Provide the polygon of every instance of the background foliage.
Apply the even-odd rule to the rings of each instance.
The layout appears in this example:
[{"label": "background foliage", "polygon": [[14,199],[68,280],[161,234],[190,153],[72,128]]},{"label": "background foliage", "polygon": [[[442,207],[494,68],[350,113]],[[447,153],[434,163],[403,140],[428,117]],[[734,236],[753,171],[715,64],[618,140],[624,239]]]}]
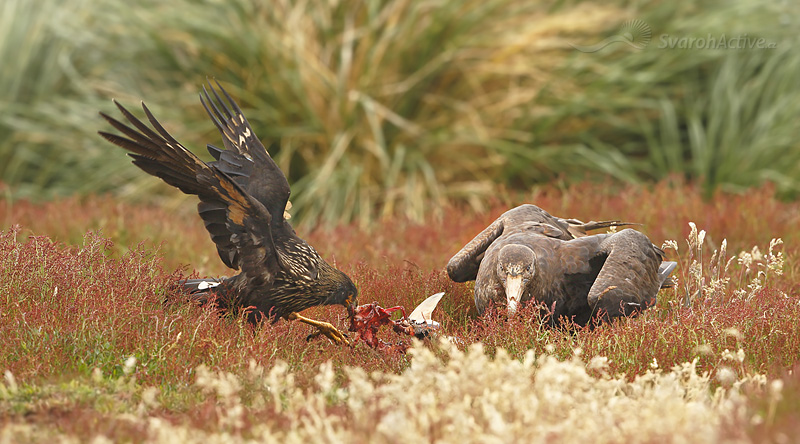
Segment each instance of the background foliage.
[{"label": "background foliage", "polygon": [[[5,0],[0,15],[0,110],[0,177],[9,195],[36,198],[105,191],[134,199],[159,199],[166,187],[130,166],[125,156],[95,135],[104,126],[96,111],[114,111],[110,97],[132,106],[144,99],[175,136],[195,152],[220,140],[195,96],[206,76],[218,78],[242,105],[260,137],[280,144],[273,152],[292,183],[296,216],[305,221],[369,221],[383,215],[404,214],[418,219],[446,201],[462,201],[480,210],[489,195],[526,188],[558,178],[565,180],[610,176],[625,182],[651,181],[676,173],[697,181],[707,196],[716,189],[740,190],[771,180],[781,195],[795,196],[800,186],[800,152],[795,134],[800,115],[798,10],[786,2],[745,0],[691,4],[655,2],[524,2],[517,0],[411,1],[203,1]],[[672,37],[741,36],[776,43],[775,49],[660,49],[662,34]],[[641,19],[652,28],[652,42],[641,51],[619,43],[594,53],[576,52],[568,43],[591,45],[617,33],[624,22]]]}]

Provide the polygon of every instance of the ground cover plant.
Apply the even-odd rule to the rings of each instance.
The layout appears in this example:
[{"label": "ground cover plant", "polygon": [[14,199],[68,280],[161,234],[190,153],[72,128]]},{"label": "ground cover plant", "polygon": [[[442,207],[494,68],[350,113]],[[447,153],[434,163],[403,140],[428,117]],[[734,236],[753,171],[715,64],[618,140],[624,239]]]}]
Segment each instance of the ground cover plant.
[{"label": "ground cover plant", "polygon": [[[181,276],[225,273],[192,204],[169,208],[122,204],[109,197],[74,198],[41,204],[2,200],[0,247],[0,368],[5,374],[0,388],[1,436],[10,441],[32,441],[109,439],[159,442],[243,440],[393,442],[421,439],[451,442],[586,440],[605,442],[779,442],[798,433],[800,330],[798,326],[798,239],[794,229],[800,217],[800,204],[776,201],[771,186],[703,201],[700,188],[674,180],[647,187],[617,187],[612,184],[585,183],[569,187],[543,187],[522,195],[501,195],[484,213],[451,206],[422,223],[394,217],[365,229],[355,225],[320,227],[303,235],[355,280],[362,301],[411,307],[434,292],[447,292],[436,313],[448,338],[415,344],[409,354],[382,353],[365,346],[337,347],[324,340],[305,342],[309,327],[285,322],[253,328],[241,319],[182,302],[170,283]],[[500,310],[478,319],[472,309],[471,286],[451,283],[442,270],[449,256],[506,208],[530,201],[556,214],[596,220],[620,217],[644,223],[641,229],[657,243],[665,242],[670,258],[679,261],[676,288],[660,292],[658,305],[637,318],[576,331],[546,329],[530,308],[508,320]],[[310,314],[344,328],[341,310],[316,308]],[[383,331],[384,341],[408,340]]]}]

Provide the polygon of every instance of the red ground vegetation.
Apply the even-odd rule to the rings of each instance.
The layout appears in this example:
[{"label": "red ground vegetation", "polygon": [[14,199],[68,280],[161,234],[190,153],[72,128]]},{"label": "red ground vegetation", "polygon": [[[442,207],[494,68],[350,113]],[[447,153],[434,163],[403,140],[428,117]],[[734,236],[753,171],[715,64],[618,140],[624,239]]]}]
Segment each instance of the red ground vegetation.
[{"label": "red ground vegetation", "polygon": [[[490,354],[500,346],[519,358],[528,350],[568,358],[579,347],[587,361],[596,355],[609,358],[609,371],[634,376],[657,364],[663,369],[698,358],[698,369],[714,374],[723,368],[738,375],[761,373],[786,378],[787,388],[800,393],[797,372],[800,350],[797,255],[800,244],[795,229],[800,218],[800,204],[776,201],[768,187],[737,195],[721,194],[705,202],[692,186],[664,183],[648,188],[629,188],[600,192],[596,185],[586,184],[566,189],[540,189],[511,202],[494,202],[490,210],[478,214],[450,207],[423,223],[390,218],[367,229],[351,226],[299,230],[322,254],[352,276],[360,290],[360,302],[412,308],[431,293],[447,292],[435,314],[443,325],[442,332],[462,347],[481,340]],[[0,239],[0,367],[27,384],[64,381],[74,377],[90,377],[97,367],[108,379],[124,375],[126,358],[136,356],[135,378],[143,383],[180,389],[193,381],[199,364],[235,373],[246,372],[251,360],[267,368],[280,359],[290,365],[298,382],[311,381],[320,365],[330,359],[338,370],[344,365],[394,372],[407,368],[410,358],[404,354],[379,352],[363,344],[352,347],[334,346],[323,339],[305,342],[309,327],[284,321],[252,328],[243,319],[184,303],[170,289],[170,283],[187,274],[213,275],[226,274],[200,221],[189,208],[166,209],[118,204],[108,196],[37,204],[5,201],[0,207],[0,220],[5,221]],[[620,219],[643,223],[642,229],[657,245],[667,239],[678,240],[679,252],[669,254],[680,263],[677,288],[661,291],[658,305],[639,317],[593,328],[553,330],[544,326],[531,306],[509,320],[501,311],[476,319],[472,305],[471,285],[453,284],[441,270],[450,256],[504,210],[522,202],[535,203],[554,214],[587,220]],[[700,259],[706,280],[715,274],[711,255],[726,237],[729,256],[757,247],[766,255],[771,238],[781,237],[785,243],[775,248],[785,256],[782,276],[757,263],[749,273],[734,260],[722,275],[731,279],[727,286],[687,298],[685,289],[692,288],[691,259]],[[341,307],[313,308],[306,313],[346,329],[345,314]],[[691,220],[708,233],[701,251],[690,251],[685,241]],[[762,288],[750,291],[746,288],[759,270],[768,272]],[[389,342],[397,342],[399,337],[387,329],[378,333]],[[781,422],[798,417],[782,404]],[[194,406],[192,415],[202,415],[202,408]],[[744,351],[743,360],[736,359],[739,348]]]}]

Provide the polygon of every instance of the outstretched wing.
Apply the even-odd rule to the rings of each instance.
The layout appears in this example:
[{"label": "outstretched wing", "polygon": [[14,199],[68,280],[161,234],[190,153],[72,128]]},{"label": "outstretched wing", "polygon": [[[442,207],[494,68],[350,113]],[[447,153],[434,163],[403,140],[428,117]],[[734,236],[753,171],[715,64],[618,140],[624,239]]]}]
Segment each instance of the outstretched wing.
[{"label": "outstretched wing", "polygon": [[[273,218],[273,227],[279,230],[284,222],[284,212],[287,208],[290,195],[290,186],[285,176],[258,138],[237,104],[218,82],[215,82],[224,99],[210,83],[200,96],[202,104],[223,138],[224,150],[208,144],[208,151],[216,160],[210,163],[231,177],[251,196],[261,203]],[[216,210],[212,208],[203,208],[207,212]],[[207,214],[209,218],[213,215]]]},{"label": "outstretched wing", "polygon": [[[624,316],[643,310],[655,303],[657,293],[666,278],[662,264],[663,255],[644,234],[632,229],[625,229],[616,234],[607,235],[598,246],[598,253],[607,256],[588,294],[588,302],[595,312],[602,310],[610,317]],[[667,267],[666,275],[673,268]]]},{"label": "outstretched wing", "polygon": [[225,172],[219,166],[207,164],[189,151],[170,135],[155,118],[146,106],[141,104],[152,128],[147,126],[121,105],[114,101],[133,128],[103,113],[99,114],[126,137],[101,131],[101,136],[129,151],[135,165],[150,174],[158,177],[187,194],[199,195],[201,206],[214,207],[224,212],[225,218],[219,222],[206,220],[207,227],[217,245],[222,260],[228,266],[246,272],[251,279],[257,280],[263,284],[272,282],[279,266],[278,258],[272,239],[270,227],[272,217],[263,204],[251,196]]}]

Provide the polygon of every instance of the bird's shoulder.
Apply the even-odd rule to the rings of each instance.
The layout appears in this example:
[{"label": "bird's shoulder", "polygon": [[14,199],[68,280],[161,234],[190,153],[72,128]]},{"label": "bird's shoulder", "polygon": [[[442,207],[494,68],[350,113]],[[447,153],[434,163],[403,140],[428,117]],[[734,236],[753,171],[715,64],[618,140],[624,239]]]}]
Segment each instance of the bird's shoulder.
[{"label": "bird's shoulder", "polygon": [[490,246],[490,250],[498,250],[506,245],[513,244],[517,244],[526,246],[537,252],[541,252],[545,253],[558,250],[563,247],[565,242],[557,237],[547,235],[549,228],[545,228],[542,232],[542,224],[535,223],[531,223],[520,229],[510,230],[502,235],[494,242]]},{"label": "bird's shoulder", "polygon": [[302,279],[311,281],[317,279],[323,260],[314,247],[291,231],[279,230],[273,237],[276,251],[280,259],[282,269],[286,273],[298,279]]}]

